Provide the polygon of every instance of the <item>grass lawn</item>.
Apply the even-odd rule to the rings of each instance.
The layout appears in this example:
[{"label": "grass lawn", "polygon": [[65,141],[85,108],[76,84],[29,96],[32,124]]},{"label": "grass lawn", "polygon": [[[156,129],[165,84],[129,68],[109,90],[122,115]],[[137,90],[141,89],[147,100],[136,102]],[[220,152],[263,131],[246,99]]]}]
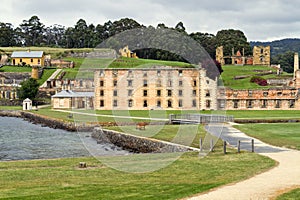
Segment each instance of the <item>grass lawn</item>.
[{"label": "grass lawn", "polygon": [[[270,86],[260,86],[255,83],[250,83],[250,80],[252,76],[256,76],[254,75],[261,73],[254,70],[268,71],[271,70],[275,72],[276,72],[276,70],[269,67],[263,66],[240,66],[226,65],[222,67],[224,71],[221,75],[223,82],[224,85],[233,89],[257,89],[270,88]],[[260,76],[265,79],[272,78],[292,77],[292,74],[284,73],[279,77],[275,74],[269,75]],[[245,75],[250,75],[250,77],[243,79],[234,80],[235,75],[236,76],[242,76]]]},{"label": "grass lawn", "polygon": [[296,189],[295,189],[289,192],[283,194],[276,198],[276,200],[292,200],[299,199],[300,195],[300,188]]},{"label": "grass lawn", "polygon": [[227,114],[228,115],[233,115],[235,119],[300,119],[300,110],[228,110],[223,112]]},{"label": "grass lawn", "polygon": [[38,80],[38,82],[41,86],[56,70],[57,69],[49,69],[45,68],[43,72],[43,73],[42,77]]},{"label": "grass lawn", "polygon": [[0,68],[0,72],[20,72],[24,73],[22,72],[27,72],[31,73],[32,69],[31,67],[26,67],[10,66],[4,66]]},{"label": "grass lawn", "polygon": [[[209,189],[248,178],[256,174],[264,171],[274,166],[275,162],[268,158],[252,153],[247,153],[237,154],[233,153],[225,155],[221,153],[214,153],[199,160],[198,153],[188,153],[167,167],[151,173],[140,173],[136,174],[121,172],[108,168],[92,157],[88,158],[75,158],[48,160],[16,161],[10,162],[0,162],[0,198],[19,199],[178,199],[209,190]],[[86,162],[89,168],[85,169],[78,169],[77,167],[79,162]]]},{"label": "grass lawn", "polygon": [[300,123],[277,123],[275,124],[247,124],[235,126],[235,127],[243,132],[264,142],[269,144],[281,147],[285,147],[300,150]]},{"label": "grass lawn", "polygon": [[22,106],[0,106],[0,110],[22,110],[23,109]]}]

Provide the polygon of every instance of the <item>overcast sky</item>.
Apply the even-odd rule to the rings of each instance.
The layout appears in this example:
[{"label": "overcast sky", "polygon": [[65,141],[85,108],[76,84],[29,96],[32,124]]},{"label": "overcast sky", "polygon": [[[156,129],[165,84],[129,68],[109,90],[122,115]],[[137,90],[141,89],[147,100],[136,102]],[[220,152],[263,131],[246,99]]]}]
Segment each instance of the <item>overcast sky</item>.
[{"label": "overcast sky", "polygon": [[85,19],[88,24],[102,24],[109,20],[114,21],[125,17],[132,18],[141,24],[155,26],[159,23],[163,23],[173,28],[179,21],[182,21],[188,33],[195,32],[206,32],[214,34],[219,30],[232,28],[242,30],[245,34],[249,41],[270,41],[285,38],[300,38],[300,0],[69,0],[51,0],[47,1],[37,0],[0,0],[0,22],[10,22],[17,27],[24,19],[28,20],[33,15],[37,15],[46,26],[54,24],[60,24],[66,26],[73,26],[80,18]]}]

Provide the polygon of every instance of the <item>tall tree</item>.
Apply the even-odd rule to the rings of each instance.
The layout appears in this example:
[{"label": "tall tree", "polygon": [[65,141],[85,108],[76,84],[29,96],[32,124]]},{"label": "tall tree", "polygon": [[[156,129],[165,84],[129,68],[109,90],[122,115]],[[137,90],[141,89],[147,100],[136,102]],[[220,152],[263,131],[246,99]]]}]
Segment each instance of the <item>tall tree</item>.
[{"label": "tall tree", "polygon": [[216,38],[213,34],[205,33],[195,32],[197,33],[191,33],[190,36],[195,40],[201,44],[199,45],[203,45],[202,46],[208,53],[211,57],[211,58],[215,59],[215,53],[217,45],[216,44]]},{"label": "tall tree", "polygon": [[37,17],[39,16],[33,16],[28,20],[23,20],[23,23],[21,24],[20,25],[21,28],[23,33],[23,37],[25,41],[25,45],[28,46],[38,46],[43,44],[44,40],[44,36],[43,34],[45,30],[43,23],[41,23],[39,18]]},{"label": "tall tree", "polygon": [[39,85],[36,79],[31,78],[29,79],[24,81],[20,83],[21,87],[17,90],[19,97],[19,98],[23,100],[27,98],[32,99],[34,99],[36,96],[38,92]]},{"label": "tall tree", "polygon": [[226,56],[232,55],[232,50],[234,47],[234,53],[235,53],[239,50],[241,53],[244,47],[245,55],[252,55],[252,53],[250,45],[246,37],[243,32],[239,30],[230,29],[228,30],[222,30],[217,32],[216,36],[216,40],[217,46],[223,46],[224,48],[224,55],[228,55]]},{"label": "tall tree", "polygon": [[271,63],[276,64],[280,64],[283,71],[290,73],[293,73],[294,71],[294,52],[292,51],[286,51],[286,52],[282,54],[278,54],[272,57],[271,59]]},{"label": "tall tree", "polygon": [[8,23],[4,23],[0,22],[0,46],[5,47],[12,46],[16,45],[16,42],[14,37],[15,33],[12,24]]}]

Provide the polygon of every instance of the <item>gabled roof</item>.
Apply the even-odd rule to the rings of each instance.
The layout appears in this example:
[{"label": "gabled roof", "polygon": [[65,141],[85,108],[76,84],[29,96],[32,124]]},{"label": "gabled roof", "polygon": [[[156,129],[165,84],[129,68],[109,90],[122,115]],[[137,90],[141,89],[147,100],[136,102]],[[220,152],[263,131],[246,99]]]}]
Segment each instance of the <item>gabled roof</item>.
[{"label": "gabled roof", "polygon": [[57,98],[70,97],[94,97],[94,92],[74,92],[70,90],[62,90],[62,91],[52,96],[52,97],[56,98],[55,97]]},{"label": "gabled roof", "polygon": [[41,58],[43,56],[44,52],[42,51],[16,51],[12,53],[11,57],[14,58]]}]

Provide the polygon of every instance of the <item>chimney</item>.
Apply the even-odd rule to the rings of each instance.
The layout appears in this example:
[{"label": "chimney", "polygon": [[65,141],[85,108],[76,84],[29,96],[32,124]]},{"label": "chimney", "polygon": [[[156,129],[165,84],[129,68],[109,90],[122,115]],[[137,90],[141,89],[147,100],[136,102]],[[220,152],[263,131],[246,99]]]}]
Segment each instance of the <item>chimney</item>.
[{"label": "chimney", "polygon": [[299,56],[297,51],[294,55],[294,79],[296,76],[296,71],[299,70]]}]

